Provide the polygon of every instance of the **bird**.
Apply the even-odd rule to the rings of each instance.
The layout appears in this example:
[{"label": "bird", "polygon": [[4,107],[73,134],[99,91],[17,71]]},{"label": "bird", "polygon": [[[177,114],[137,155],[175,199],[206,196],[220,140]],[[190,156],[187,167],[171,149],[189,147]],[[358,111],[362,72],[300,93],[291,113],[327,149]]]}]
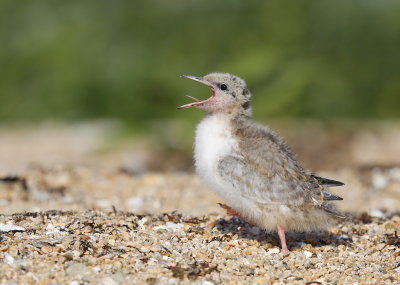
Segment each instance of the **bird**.
[{"label": "bird", "polygon": [[211,88],[213,94],[208,99],[202,100],[188,95],[194,102],[178,107],[178,109],[196,108],[205,112],[205,116],[196,128],[194,148],[194,159],[196,172],[206,185],[227,204],[220,204],[229,215],[238,217],[267,231],[277,230],[281,245],[281,252],[285,255],[289,254],[286,239],[285,231],[308,231],[328,227],[346,218],[330,201],[343,200],[342,198],[329,192],[327,188],[335,186],[341,186],[345,184],[335,180],[320,177],[300,165],[283,139],[269,127],[253,121],[252,118],[251,93],[245,81],[239,77],[228,73],[220,73],[214,72],[201,77],[188,75],[182,75],[182,77],[194,80]]}]

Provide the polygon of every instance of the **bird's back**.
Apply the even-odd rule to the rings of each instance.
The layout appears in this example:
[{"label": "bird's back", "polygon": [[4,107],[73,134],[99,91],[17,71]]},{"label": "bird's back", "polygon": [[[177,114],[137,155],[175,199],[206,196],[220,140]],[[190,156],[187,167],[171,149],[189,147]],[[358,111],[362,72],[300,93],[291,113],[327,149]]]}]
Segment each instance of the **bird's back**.
[{"label": "bird's back", "polygon": [[238,155],[228,155],[219,161],[218,170],[220,176],[232,185],[231,190],[246,199],[250,200],[264,208],[290,209],[289,212],[306,213],[318,209],[330,215],[338,217],[342,216],[327,200],[340,200],[341,198],[326,191],[325,187],[342,185],[336,181],[317,177],[301,167],[291,153],[289,149],[280,137],[267,127],[254,123],[245,117],[238,117],[232,124],[233,135],[238,145]]},{"label": "bird's back", "polygon": [[[247,179],[244,175],[240,178],[246,180],[247,187],[245,187],[246,196],[250,196],[262,203],[303,204],[307,202],[310,198],[305,188],[316,187],[313,185],[308,185],[308,174],[297,162],[286,145],[280,137],[267,127],[253,122],[245,118],[237,118],[233,123],[233,133],[238,143],[238,147],[244,169],[239,170],[242,174],[246,173]],[[239,163],[231,163],[231,170],[237,170],[240,168]],[[225,164],[222,160],[220,164]]]}]

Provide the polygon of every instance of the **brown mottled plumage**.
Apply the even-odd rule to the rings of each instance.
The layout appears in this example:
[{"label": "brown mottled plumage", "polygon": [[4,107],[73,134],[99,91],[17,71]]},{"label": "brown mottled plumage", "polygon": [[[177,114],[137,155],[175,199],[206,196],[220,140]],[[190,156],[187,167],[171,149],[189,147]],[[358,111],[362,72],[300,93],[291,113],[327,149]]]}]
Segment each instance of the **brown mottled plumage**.
[{"label": "brown mottled plumage", "polygon": [[326,187],[344,185],[340,182],[316,176],[300,166],[282,139],[269,128],[251,121],[251,109],[250,102],[251,94],[243,80],[233,75],[224,73],[213,73],[202,77],[184,76],[209,86],[214,94],[208,99],[202,101],[191,96],[196,102],[185,105],[179,108],[194,107],[206,111],[207,115],[197,127],[195,145],[195,152],[196,170],[200,176],[213,191],[227,202],[231,206],[224,206],[227,210],[244,219],[267,230],[278,229],[278,233],[281,240],[283,252],[287,252],[284,229],[299,230],[309,230],[331,225],[338,219],[344,218],[328,200],[341,200],[341,198],[326,191]]}]

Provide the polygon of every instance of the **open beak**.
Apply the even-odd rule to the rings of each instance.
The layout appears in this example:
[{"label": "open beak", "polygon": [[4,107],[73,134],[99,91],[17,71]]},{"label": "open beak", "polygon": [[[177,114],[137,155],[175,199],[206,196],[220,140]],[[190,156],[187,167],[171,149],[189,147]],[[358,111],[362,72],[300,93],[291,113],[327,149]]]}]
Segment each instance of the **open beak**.
[{"label": "open beak", "polygon": [[184,109],[192,107],[194,107],[202,105],[206,102],[213,98],[215,96],[215,92],[213,84],[205,80],[201,77],[199,77],[188,75],[181,75],[181,77],[183,77],[191,79],[199,82],[205,85],[210,87],[212,89],[213,93],[211,97],[205,100],[200,100],[194,97],[187,95],[186,96],[194,100],[195,102],[184,105],[177,108],[178,109]]}]

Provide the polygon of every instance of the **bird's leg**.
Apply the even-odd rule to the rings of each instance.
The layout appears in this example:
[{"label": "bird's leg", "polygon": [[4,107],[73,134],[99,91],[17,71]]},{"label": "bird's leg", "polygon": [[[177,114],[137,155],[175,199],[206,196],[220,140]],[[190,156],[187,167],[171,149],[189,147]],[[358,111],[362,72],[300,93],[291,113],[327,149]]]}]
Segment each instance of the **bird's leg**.
[{"label": "bird's leg", "polygon": [[278,234],[279,236],[282,248],[282,253],[285,255],[289,254],[289,251],[287,247],[286,241],[284,228],[282,226],[278,225],[277,226]]},{"label": "bird's leg", "polygon": [[242,219],[242,218],[239,213],[238,213],[233,209],[229,206],[221,203],[218,203],[220,207],[221,207],[226,210],[228,215],[231,216],[232,216]]}]

